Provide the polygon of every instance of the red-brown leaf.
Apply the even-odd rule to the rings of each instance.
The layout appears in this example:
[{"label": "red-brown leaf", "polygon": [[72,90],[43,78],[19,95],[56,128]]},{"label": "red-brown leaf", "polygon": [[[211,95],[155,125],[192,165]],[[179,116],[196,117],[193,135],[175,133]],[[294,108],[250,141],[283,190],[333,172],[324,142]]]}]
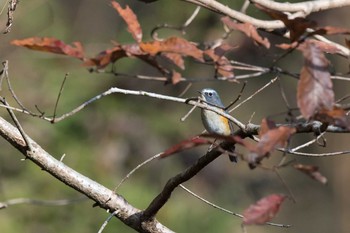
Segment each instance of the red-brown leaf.
[{"label": "red-brown leaf", "polygon": [[316,166],[310,165],[298,164],[293,165],[294,168],[302,172],[310,177],[315,180],[323,184],[326,184],[327,182],[327,178],[325,177],[318,171],[320,169]]},{"label": "red-brown leaf", "polygon": [[256,153],[261,156],[265,156],[272,152],[275,148],[280,147],[285,147],[287,143],[290,136],[296,132],[296,130],[297,129],[284,126],[280,126],[280,127],[267,131],[260,139],[256,147]]},{"label": "red-brown leaf", "polygon": [[334,102],[334,96],[333,87],[328,67],[329,62],[328,61],[318,46],[312,42],[306,41],[302,49],[304,57],[304,65],[301,71],[300,79],[298,83],[297,98],[297,102],[301,112],[304,118],[308,119],[314,115],[318,111],[324,109],[329,110],[333,108]]},{"label": "red-brown leaf", "polygon": [[224,55],[235,48],[230,45],[226,44],[221,44],[220,46],[216,47],[213,49],[209,49],[204,51],[204,54],[208,56],[213,60],[215,69],[216,69],[216,72],[224,77],[229,78],[234,78],[234,67],[230,62]]},{"label": "red-brown leaf", "polygon": [[201,138],[197,137],[193,137],[195,138],[188,139],[181,142],[169,148],[163,152],[160,156],[160,158],[162,158],[166,157],[175,153],[181,152],[181,151],[195,147],[202,145],[208,144],[212,144],[212,142],[208,140]]},{"label": "red-brown leaf", "polygon": [[114,62],[123,57],[127,56],[125,51],[122,46],[116,46],[116,47],[100,52],[95,58],[87,59],[84,63],[84,65],[89,66],[95,66],[99,69],[101,69],[105,67],[109,64]]},{"label": "red-brown leaf", "polygon": [[263,159],[269,156],[270,153],[275,150],[275,148],[281,147],[285,147],[291,135],[295,133],[297,129],[284,126],[282,126],[275,128],[273,121],[268,121],[264,119],[262,122],[261,127],[259,134],[260,136],[260,140],[257,144],[253,144],[248,141],[235,137],[236,142],[242,145],[251,152],[245,158],[249,164],[250,168],[255,168],[261,161]]},{"label": "red-brown leaf", "polygon": [[277,213],[279,210],[280,206],[285,199],[287,197],[284,195],[276,194],[272,194],[270,195],[265,197],[261,199],[256,203],[248,207],[243,213],[243,224],[248,225],[259,225],[264,224],[274,218]]},{"label": "red-brown leaf", "polygon": [[271,17],[278,20],[281,20],[285,25],[290,32],[290,38],[292,42],[297,41],[298,41],[301,36],[305,33],[307,28],[313,28],[317,25],[314,21],[299,17],[293,19],[289,19],[287,15],[285,13],[271,9],[265,7],[258,4],[255,4],[256,8],[257,7],[266,13]]},{"label": "red-brown leaf", "polygon": [[33,50],[41,51],[59,54],[62,54],[81,59],[85,58],[84,57],[84,53],[83,48],[80,42],[75,42],[74,41],[73,46],[65,44],[64,42],[55,38],[49,38],[45,37],[41,38],[37,37],[31,37],[33,38],[29,38],[20,40],[15,40],[11,41],[11,44],[18,46],[26,47]]},{"label": "red-brown leaf", "polygon": [[348,48],[350,49],[350,40],[349,39],[345,39],[345,43]]},{"label": "red-brown leaf", "polygon": [[137,17],[131,9],[127,5],[125,9],[122,8],[118,2],[112,1],[112,6],[117,10],[120,15],[124,20],[126,23],[128,27],[128,30],[136,41],[139,43],[142,41],[142,30],[137,18]]},{"label": "red-brown leaf", "polygon": [[227,16],[220,19],[229,29],[233,30],[237,30],[242,32],[248,36],[248,37],[253,39],[257,44],[262,45],[267,48],[270,48],[270,43],[268,39],[266,38],[261,37],[257,31],[256,27],[249,23],[239,23],[235,22],[232,20]]},{"label": "red-brown leaf", "polygon": [[350,34],[350,29],[344,28],[335,27],[331,26],[327,26],[319,28],[312,33],[310,34],[327,35],[331,35],[346,34]]},{"label": "red-brown leaf", "polygon": [[264,134],[268,133],[269,130],[277,128],[277,127],[274,121],[264,118],[263,118],[260,126],[259,135],[261,138]]},{"label": "red-brown leaf", "polygon": [[350,121],[346,114],[346,112],[341,108],[334,106],[332,110],[323,109],[319,111],[314,115],[312,119],[317,120],[323,123],[329,124],[340,127],[346,129],[350,129]]},{"label": "red-brown leaf", "polygon": [[[318,48],[322,51],[326,53],[335,54],[343,52],[336,46],[336,45],[321,41],[312,39],[309,39],[309,42],[311,42],[318,46]],[[305,43],[299,44],[296,42],[292,42],[294,43],[288,44],[282,43],[275,46],[285,50],[292,49],[296,49],[294,48],[301,50],[302,52],[305,46]]]},{"label": "red-brown leaf", "polygon": [[[320,50],[326,53],[334,54],[338,53],[342,52],[341,51],[336,45],[321,41],[312,39],[308,40],[311,41],[312,41],[313,44],[317,46]],[[304,44],[304,42],[301,47],[301,50]]]},{"label": "red-brown leaf", "polygon": [[279,44],[274,45],[277,47],[285,50],[294,49],[299,45],[297,42],[294,42],[290,44],[285,43]]},{"label": "red-brown leaf", "polygon": [[172,73],[171,81],[173,85],[174,85],[180,82],[182,77],[180,73],[173,70]]},{"label": "red-brown leaf", "polygon": [[176,37],[171,37],[163,41],[159,41],[143,42],[140,43],[140,48],[146,53],[150,54],[151,56],[155,56],[156,54],[164,52],[167,53],[175,53],[179,54],[183,56],[189,56],[194,58],[200,61],[204,61],[203,57],[203,53],[204,52],[199,49],[192,43],[182,38]]},{"label": "red-brown leaf", "polygon": [[185,69],[184,61],[181,55],[176,53],[162,53],[162,56],[166,57],[169,60],[174,64],[183,70],[184,69]]}]

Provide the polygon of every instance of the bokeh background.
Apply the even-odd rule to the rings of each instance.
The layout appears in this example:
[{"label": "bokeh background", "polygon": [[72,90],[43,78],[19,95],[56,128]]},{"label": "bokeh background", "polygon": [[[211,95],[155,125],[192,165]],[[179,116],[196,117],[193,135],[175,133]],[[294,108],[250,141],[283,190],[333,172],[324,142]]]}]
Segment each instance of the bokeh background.
[{"label": "bokeh background", "polygon": [[[11,40],[37,36],[58,38],[68,43],[81,41],[89,57],[112,46],[111,40],[126,43],[133,42],[124,22],[107,0],[66,0],[54,1],[32,0],[20,2],[14,16],[14,23],[9,34],[0,36],[0,61],[9,60],[9,73],[13,88],[26,107],[34,111],[36,106],[48,115],[52,114],[59,89],[65,74],[70,73],[58,108],[59,115],[65,113],[89,99],[113,86],[135,90],[142,90],[176,96],[184,90],[188,83],[181,83],[174,86],[155,81],[146,81],[100,73],[90,73],[77,60],[63,56],[32,51],[10,45]],[[54,125],[42,120],[25,115],[17,114],[26,132],[46,150],[57,158],[65,154],[64,163],[112,190],[127,173],[141,162],[173,145],[203,131],[198,109],[183,123],[179,119],[186,114],[190,106],[143,97],[118,95],[107,96],[92,104],[74,116]],[[245,163],[231,164],[226,155],[216,160],[185,185],[193,191],[209,200],[230,210],[240,213],[251,204],[267,194],[292,192],[296,201],[286,200],[274,222],[293,225],[288,230],[269,226],[249,227],[247,232],[307,232],[311,233],[328,232],[347,233],[350,229],[350,182],[349,155],[334,157],[310,158],[289,156],[297,162],[318,165],[321,171],[328,179],[328,185],[323,185],[290,168],[279,170],[286,185],[272,172],[260,169],[250,170]],[[0,211],[1,233],[26,232],[30,233],[79,232],[97,232],[109,214],[101,209],[92,207],[93,201],[87,201],[65,206],[14,205]],[[82,196],[41,170],[30,161],[20,161],[24,157],[4,140],[0,140],[0,201],[16,198],[30,198],[42,200],[70,199]],[[240,232],[241,219],[226,214],[206,205],[179,188],[156,217],[175,232]],[[162,160],[156,160],[138,171],[117,191],[136,207],[142,209],[159,193],[167,180],[190,165],[204,153],[207,148],[195,148]],[[181,1],[158,1],[149,5],[138,1],[119,0],[120,5],[128,4],[137,15],[142,26],[145,40],[150,39],[150,31],[157,25],[164,23],[181,26],[191,14],[196,7]],[[233,113],[241,122],[248,122],[253,114],[252,122],[259,124],[263,117],[275,115],[286,110],[278,85],[275,83]],[[256,46],[238,31],[231,36],[230,42],[238,47],[229,55],[235,60],[268,67],[284,52],[273,48],[268,50]],[[185,38],[194,41],[212,41],[221,36],[223,32],[220,16],[203,8],[186,32]],[[236,98],[243,83],[211,82],[195,82],[184,97],[197,96],[196,91],[204,87],[212,87],[220,92],[225,104]],[[311,15],[321,25],[350,27],[349,7]],[[304,151],[315,153],[348,150],[350,136],[346,134],[327,134],[327,148],[312,146]],[[116,71],[129,74],[159,75],[154,69],[137,60],[123,59],[115,65]],[[211,67],[188,61],[183,76],[193,78],[211,78],[215,74]],[[276,64],[292,72],[299,72],[303,61],[300,53],[294,52]],[[282,75],[280,84],[284,87],[291,106],[296,106],[296,79]],[[243,100],[273,78],[272,74],[250,79],[242,96]],[[335,72],[346,73],[349,69],[349,62],[344,58],[330,57]],[[113,219],[103,232],[135,232],[116,219]],[[349,92],[349,83],[334,80],[335,97],[340,98]],[[0,0],[0,27],[4,29],[6,21],[6,0]],[[297,145],[312,139],[314,135],[299,135],[292,140],[292,145]],[[281,154],[275,152],[265,164],[271,166],[279,161]],[[11,104],[15,104],[3,83],[1,93]],[[241,7],[243,1],[221,1],[237,9]],[[158,32],[163,37],[181,33],[165,29]],[[262,18],[268,18],[254,8],[248,8],[249,13]],[[343,37],[331,38],[344,45]],[[279,122],[284,122],[284,116],[272,117]],[[0,108],[2,117],[8,118],[6,111]],[[238,148],[239,153],[245,153],[244,148]],[[276,37],[271,40],[282,40]]]}]

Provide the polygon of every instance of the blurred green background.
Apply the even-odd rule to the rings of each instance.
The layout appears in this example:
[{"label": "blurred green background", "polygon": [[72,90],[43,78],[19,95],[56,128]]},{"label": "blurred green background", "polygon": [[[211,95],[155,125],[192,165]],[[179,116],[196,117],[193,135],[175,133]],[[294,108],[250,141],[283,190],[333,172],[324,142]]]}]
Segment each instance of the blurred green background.
[{"label": "blurred green background", "polygon": [[[14,16],[14,23],[10,34],[0,36],[0,61],[9,60],[9,74],[14,90],[27,108],[35,111],[35,105],[47,114],[52,114],[59,89],[65,74],[70,73],[58,108],[58,114],[66,113],[78,105],[113,86],[136,90],[142,90],[176,96],[188,85],[184,82],[174,86],[155,81],[144,81],[127,77],[117,77],[106,74],[91,74],[77,60],[58,55],[32,51],[10,45],[11,40],[37,36],[59,38],[67,43],[81,41],[89,57],[112,46],[111,41],[133,43],[125,24],[108,1],[87,0],[73,1],[64,0],[56,1],[33,0],[20,2]],[[173,145],[203,131],[198,109],[183,123],[179,119],[186,114],[190,106],[143,97],[118,95],[107,96],[92,104],[74,116],[54,125],[42,120],[23,115],[17,114],[26,132],[46,150],[58,159],[65,153],[64,163],[103,185],[113,189],[127,173],[141,162]],[[317,165],[330,182],[324,186],[289,167],[279,171],[296,199],[296,204],[289,200],[284,203],[274,222],[291,224],[292,228],[284,229],[268,226],[248,227],[249,233],[277,232],[335,232],[344,233],[350,230],[350,182],[349,155],[335,157],[309,158],[289,156],[298,162]],[[198,194],[230,210],[240,213],[252,203],[264,196],[273,193],[289,193],[275,173],[260,169],[250,170],[245,163],[231,164],[223,155],[184,185]],[[16,205],[0,210],[1,233],[24,232],[32,233],[77,232],[97,232],[109,214],[101,209],[92,207],[92,200],[59,207],[48,206]],[[61,183],[41,170],[30,161],[20,161],[23,157],[4,140],[0,140],[0,201],[21,197],[45,200],[78,198],[80,194]],[[175,232],[240,232],[241,219],[225,214],[199,201],[178,188],[156,218]],[[118,190],[136,208],[144,209],[160,191],[167,180],[190,165],[204,153],[207,148],[196,148],[162,160],[157,160],[139,170]],[[160,1],[150,4],[127,0],[118,2],[123,5],[128,4],[137,15],[142,26],[145,40],[149,40],[152,28],[163,23],[178,25],[184,23],[194,10],[195,6],[179,1]],[[232,113],[245,124],[254,115],[251,122],[259,124],[262,118],[287,111],[276,83]],[[257,47],[248,39],[238,32],[232,35],[230,42],[239,47],[231,53],[231,59],[258,65],[268,66],[284,52],[273,48],[269,50]],[[194,41],[212,41],[221,36],[223,31],[219,15],[203,9],[187,30],[185,38]],[[225,104],[236,98],[242,84],[223,82],[195,82],[184,97],[193,97],[202,87],[212,87],[220,92]],[[341,8],[310,16],[322,25],[350,27],[349,8]],[[116,71],[130,74],[159,75],[154,69],[135,59],[123,59],[115,65]],[[305,151],[314,153],[349,149],[349,134],[328,134],[326,148],[312,146]],[[187,61],[183,76],[193,78],[211,78],[215,74],[211,67]],[[248,80],[242,99],[248,97],[275,76],[267,75]],[[295,52],[277,64],[292,72],[299,72],[303,61],[299,53]],[[291,106],[295,107],[296,79],[281,76],[281,84],[285,89]],[[135,232],[114,218],[103,232]],[[348,60],[330,56],[334,71],[343,73],[348,71]],[[336,97],[340,98],[348,93],[349,85],[344,82],[334,81]],[[297,145],[312,139],[314,135],[299,135],[292,139],[292,145]],[[6,0],[1,2],[0,27],[4,28],[6,21]],[[281,154],[275,152],[265,164],[271,166],[279,161]],[[160,37],[165,37],[180,33],[165,29],[158,32]],[[221,1],[237,9],[241,7],[243,1]],[[1,96],[6,96],[10,104],[14,104],[4,84]],[[249,8],[249,13],[267,17],[253,8]],[[1,109],[1,116],[8,119],[7,111]],[[277,121],[284,122],[284,117],[274,117]],[[333,39],[340,43],[344,43],[342,37]],[[245,153],[244,148],[238,148],[238,152]]]}]

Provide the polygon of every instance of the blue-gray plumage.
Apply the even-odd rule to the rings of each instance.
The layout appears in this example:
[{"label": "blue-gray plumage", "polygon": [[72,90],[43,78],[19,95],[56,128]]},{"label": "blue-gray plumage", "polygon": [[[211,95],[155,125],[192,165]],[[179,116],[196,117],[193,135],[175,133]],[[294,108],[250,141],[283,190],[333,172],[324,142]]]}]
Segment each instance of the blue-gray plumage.
[{"label": "blue-gray plumage", "polygon": [[[202,109],[201,112],[202,121],[205,128],[209,133],[227,136],[231,135],[233,133],[233,129],[232,124],[228,119],[212,111],[204,109]],[[214,89],[206,88],[200,92],[201,94],[202,99],[209,105],[217,107],[221,109],[220,111],[228,113],[223,109],[225,108],[218,94]]]},{"label": "blue-gray plumage", "polygon": [[[228,136],[233,134],[233,127],[232,122],[230,122],[227,118],[220,115],[215,112],[206,109],[202,109],[201,112],[201,116],[203,124],[208,133],[220,135],[224,136]],[[206,103],[212,106],[218,107],[221,111],[226,113],[228,112],[224,110],[225,107],[222,102],[218,94],[214,89],[206,88],[200,91],[201,97]],[[229,155],[230,160],[236,162],[236,157],[232,155]],[[234,147],[233,146],[232,151],[233,152],[234,151]]]}]

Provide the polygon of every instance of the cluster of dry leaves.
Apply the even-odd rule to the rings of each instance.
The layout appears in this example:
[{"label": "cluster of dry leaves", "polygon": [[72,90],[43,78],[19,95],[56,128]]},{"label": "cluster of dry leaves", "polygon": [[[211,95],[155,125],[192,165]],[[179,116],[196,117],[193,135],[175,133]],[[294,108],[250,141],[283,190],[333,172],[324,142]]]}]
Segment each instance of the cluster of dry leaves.
[{"label": "cluster of dry leaves", "polygon": [[[214,66],[217,74],[225,77],[234,79],[233,67],[225,54],[234,48],[224,43],[214,48],[200,49],[197,44],[180,37],[172,37],[162,40],[144,41],[141,27],[135,14],[128,6],[122,8],[119,3],[112,1],[112,5],[126,23],[127,27],[135,42],[130,44],[114,44],[112,48],[107,49],[92,58],[86,58],[81,42],[76,42],[71,45],[66,44],[60,40],[53,38],[30,38],[12,41],[12,45],[23,46],[35,50],[67,55],[82,60],[84,65],[101,69],[125,57],[130,57],[139,59],[154,67],[167,77],[169,83],[176,84],[182,77],[180,73],[173,68],[163,67],[158,61],[159,57],[167,60],[170,64],[178,69],[185,70],[184,57],[190,57],[201,63],[210,62]],[[274,19],[282,20],[289,32],[290,44],[275,45],[288,51],[297,49],[302,52],[305,61],[300,73],[297,91],[297,103],[303,117],[307,120],[319,120],[326,126],[330,124],[343,128],[349,129],[350,125],[344,110],[335,104],[334,93],[330,74],[328,70],[329,62],[323,53],[340,53],[339,49],[334,45],[309,38],[314,35],[350,34],[350,29],[330,27],[318,27],[315,22],[302,18],[289,19],[286,14],[256,5]],[[255,167],[275,149],[285,147],[289,139],[298,130],[289,126],[277,126],[271,121],[263,119],[259,133],[260,139],[258,143],[253,144],[238,137],[230,137],[225,139],[242,145],[251,152],[245,159],[251,167]],[[278,210],[286,196],[273,194],[259,201],[244,212],[243,224],[262,224],[270,220]],[[270,48],[271,44],[267,38],[263,38],[255,27],[248,23],[239,23],[223,16],[222,21],[230,30],[237,30],[244,33],[259,45]],[[213,144],[212,140],[196,137],[182,142],[173,146],[163,153],[162,158],[177,153],[182,150],[205,144]],[[322,183],[326,182],[325,178],[319,173],[317,167],[298,164],[293,167],[303,172]],[[349,41],[345,42],[349,46]]]},{"label": "cluster of dry leaves", "polygon": [[[172,37],[162,40],[142,42],[142,30],[136,15],[128,6],[122,8],[119,3],[113,1],[112,5],[127,24],[128,30],[136,42],[131,44],[116,44],[112,47],[101,52],[93,58],[86,58],[81,42],[74,42],[73,45],[68,45],[55,38],[39,38],[35,37],[12,41],[12,45],[23,46],[35,50],[67,55],[82,60],[85,66],[92,66],[100,69],[125,57],[130,57],[139,59],[154,67],[167,77],[172,84],[178,83],[182,76],[176,69],[164,67],[158,62],[157,58],[164,58],[179,69],[185,69],[184,58],[190,57],[200,62],[210,62],[214,65],[216,73],[227,78],[234,78],[233,68],[225,54],[234,48],[228,44],[223,43],[213,48],[202,50],[194,43],[179,37]],[[331,77],[327,67],[329,63],[323,53],[340,53],[338,46],[308,38],[313,35],[350,34],[350,29],[331,27],[316,27],[316,22],[302,18],[289,19],[287,15],[281,12],[265,8],[255,4],[273,18],[283,21],[290,34],[291,44],[283,44],[275,45],[283,49],[300,49],[303,53],[305,62],[301,71],[297,94],[298,105],[303,116],[307,119],[315,119],[328,124],[333,124],[345,128],[349,127],[346,119],[344,110],[335,106]],[[223,17],[222,21],[229,29],[241,31],[251,38],[258,44],[270,48],[270,41],[260,35],[254,26],[248,23],[238,23],[227,17]],[[315,29],[311,32],[306,30],[311,28]]]}]

